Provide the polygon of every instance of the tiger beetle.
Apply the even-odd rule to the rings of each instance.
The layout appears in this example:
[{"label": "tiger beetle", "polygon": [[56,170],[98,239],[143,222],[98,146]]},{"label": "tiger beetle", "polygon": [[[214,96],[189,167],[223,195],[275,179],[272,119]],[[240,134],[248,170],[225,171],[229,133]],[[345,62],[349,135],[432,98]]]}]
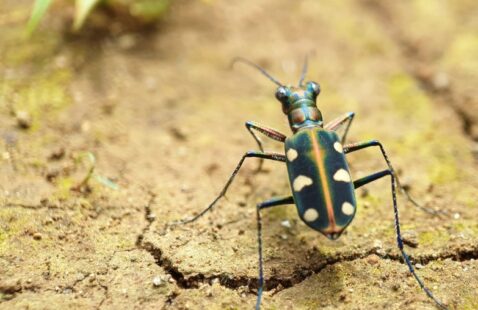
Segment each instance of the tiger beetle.
[{"label": "tiger beetle", "polygon": [[[264,69],[244,58],[235,58],[232,63],[241,62],[255,68],[278,86],[275,96],[282,105],[282,112],[287,115],[293,135],[289,137],[273,129],[251,121],[246,122],[245,126],[257,143],[260,151],[248,151],[242,157],[220,193],[209,206],[195,216],[178,222],[182,224],[194,222],[213,208],[220,198],[224,197],[228,189],[246,158],[260,158],[258,170],[261,170],[263,159],[285,162],[287,167],[292,196],[275,197],[258,204],[256,208],[258,235],[259,273],[256,309],[260,309],[264,283],[263,268],[261,211],[267,208],[289,204],[295,204],[300,217],[305,224],[332,240],[338,239],[355,216],[357,206],[354,190],[369,183],[390,175],[397,245],[410,272],[427,295],[441,309],[448,308],[434,296],[417,274],[404,248],[400,230],[399,218],[396,195],[397,185],[402,193],[414,206],[432,214],[444,213],[420,205],[411,197],[400,183],[382,144],[377,139],[357,143],[345,144],[347,134],[355,114],[351,112],[345,114],[324,125],[322,115],[316,104],[316,100],[321,91],[319,84],[311,81],[304,84],[307,68],[307,57],[305,60],[298,86],[285,86],[273,77]],[[345,155],[369,147],[378,147],[387,165],[386,169],[352,181]],[[284,144],[284,153],[265,152],[261,141],[255,131]],[[338,134],[338,129],[344,129],[343,134]]]}]

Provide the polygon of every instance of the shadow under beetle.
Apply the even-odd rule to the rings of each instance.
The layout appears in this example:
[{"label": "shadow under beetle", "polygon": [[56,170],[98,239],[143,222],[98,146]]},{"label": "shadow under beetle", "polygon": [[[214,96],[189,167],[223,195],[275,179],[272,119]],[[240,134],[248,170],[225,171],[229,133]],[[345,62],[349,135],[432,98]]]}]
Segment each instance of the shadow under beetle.
[{"label": "shadow under beetle", "polygon": [[[324,125],[321,113],[316,104],[316,99],[321,90],[319,84],[311,81],[304,84],[307,67],[307,57],[297,87],[283,85],[262,68],[246,59],[236,58],[232,63],[241,62],[256,68],[278,86],[275,95],[282,105],[282,110],[287,116],[293,135],[289,137],[275,130],[250,121],[246,122],[246,127],[258,144],[260,151],[249,151],[244,154],[222,190],[209,206],[195,216],[180,222],[182,224],[193,222],[212,209],[219,199],[225,196],[227,190],[231,184],[246,158],[260,158],[259,171],[264,159],[286,162],[292,192],[292,196],[276,197],[258,204],[256,209],[258,233],[259,273],[256,309],[260,308],[264,282],[263,271],[261,210],[280,205],[295,204],[300,217],[305,224],[332,240],[336,240],[353,220],[357,206],[354,191],[360,187],[383,177],[390,176],[396,234],[398,247],[409,270],[420,286],[440,309],[448,308],[434,296],[416,273],[408,256],[405,252],[401,235],[396,195],[396,187],[398,186],[407,199],[415,206],[429,213],[436,214],[441,212],[421,206],[412,199],[401,185],[382,144],[378,140],[373,140],[350,144],[345,144],[347,134],[355,113],[350,112]],[[366,148],[375,146],[379,148],[388,168],[370,175],[352,181],[345,155]],[[256,132],[261,133],[274,140],[284,143],[285,149],[284,154],[264,151],[261,141]],[[343,129],[343,133],[339,135],[338,129]]]}]

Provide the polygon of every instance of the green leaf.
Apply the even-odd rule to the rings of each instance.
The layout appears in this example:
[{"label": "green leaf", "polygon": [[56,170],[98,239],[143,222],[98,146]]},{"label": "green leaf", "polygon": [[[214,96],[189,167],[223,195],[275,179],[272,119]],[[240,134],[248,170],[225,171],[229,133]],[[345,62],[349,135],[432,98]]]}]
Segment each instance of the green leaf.
[{"label": "green leaf", "polygon": [[52,0],[35,0],[35,1],[30,18],[27,25],[26,32],[27,30],[27,35],[31,35],[35,30],[52,2]]},{"label": "green leaf", "polygon": [[89,14],[90,14],[92,10],[100,1],[101,0],[76,0],[75,3],[75,15],[73,29],[74,31],[78,31],[81,28]]},{"label": "green leaf", "polygon": [[110,188],[110,189],[117,190],[119,189],[119,186],[115,183],[109,179],[103,176],[102,176],[95,174],[94,176],[97,181],[101,183],[101,184]]},{"label": "green leaf", "polygon": [[130,11],[133,16],[137,17],[146,22],[151,22],[158,19],[162,15],[164,14],[170,5],[170,0],[142,0],[140,1],[138,0],[133,2],[130,6]]}]

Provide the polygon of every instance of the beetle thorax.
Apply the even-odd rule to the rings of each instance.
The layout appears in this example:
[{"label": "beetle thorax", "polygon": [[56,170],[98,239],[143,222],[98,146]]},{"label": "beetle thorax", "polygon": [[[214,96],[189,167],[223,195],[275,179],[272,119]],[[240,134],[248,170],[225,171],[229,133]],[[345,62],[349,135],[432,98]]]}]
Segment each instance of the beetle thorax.
[{"label": "beetle thorax", "polygon": [[304,100],[301,104],[293,107],[288,113],[288,118],[290,127],[294,133],[303,128],[318,127],[322,127],[323,124],[321,112],[319,111],[314,102],[308,102]]}]

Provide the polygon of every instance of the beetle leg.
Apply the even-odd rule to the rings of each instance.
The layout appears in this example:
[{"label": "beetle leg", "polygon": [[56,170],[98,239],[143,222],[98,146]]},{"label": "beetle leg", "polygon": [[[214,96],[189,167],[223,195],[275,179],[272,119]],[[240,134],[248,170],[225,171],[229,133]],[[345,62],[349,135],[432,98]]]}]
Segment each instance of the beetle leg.
[{"label": "beetle leg", "polygon": [[262,209],[268,208],[270,207],[288,204],[294,204],[294,200],[292,196],[288,196],[284,197],[275,197],[265,201],[257,205]]},{"label": "beetle leg", "polygon": [[353,182],[354,186],[355,189],[372,182],[383,177],[388,175],[392,175],[392,172],[389,170],[384,170],[379,172],[378,172],[368,176],[358,179]]},{"label": "beetle leg", "polygon": [[[255,130],[263,134],[272,139],[280,142],[284,142],[286,138],[287,137],[283,134],[279,132],[274,129],[263,126],[255,122],[251,121],[246,121],[245,125],[247,129],[253,137],[254,139],[257,143],[259,147],[260,151],[264,152],[264,151],[261,139],[257,136],[256,132],[252,131]],[[258,167],[255,172],[259,172],[261,170],[263,163],[263,159],[260,159]]]},{"label": "beetle leg", "polygon": [[202,216],[207,212],[211,210],[220,198],[224,197],[228,189],[241,167],[246,158],[254,157],[257,158],[273,160],[283,162],[287,161],[284,155],[277,153],[270,152],[248,151],[243,156],[239,162],[223,188],[218,196],[213,200],[211,204],[194,217],[182,220],[175,224],[183,224],[190,223],[195,221]]},{"label": "beetle leg", "polygon": [[349,112],[335,119],[328,123],[324,126],[325,129],[335,131],[342,127],[345,123],[346,125],[344,132],[341,137],[341,144],[344,144],[346,140],[347,135],[355,114],[354,112]]},{"label": "beetle leg", "polygon": [[405,189],[401,184],[397,175],[382,145],[379,141],[375,140],[368,141],[344,145],[343,148],[344,153],[349,153],[363,149],[369,147],[377,146],[379,147],[389,169],[395,178],[398,186],[401,192],[406,198],[409,201],[416,207],[428,213],[435,215],[444,214],[448,212],[440,210],[436,210],[429,208],[423,206],[414,200]]},{"label": "beetle leg", "polygon": [[256,306],[256,310],[260,309],[261,300],[263,291],[264,280],[263,271],[263,265],[262,242],[262,220],[260,212],[263,209],[275,206],[287,204],[293,204],[294,202],[292,195],[287,197],[275,197],[261,203],[257,204],[256,208],[257,220],[257,227],[258,245],[259,267],[258,289],[257,294]]},{"label": "beetle leg", "polygon": [[394,213],[395,221],[395,227],[397,239],[397,245],[408,267],[410,272],[414,277],[420,286],[425,292],[437,305],[441,309],[448,309],[441,301],[436,298],[433,294],[425,285],[419,276],[417,275],[408,255],[404,250],[403,241],[400,230],[399,216],[396,195],[396,177],[392,169],[381,171],[354,181],[355,188],[359,188],[359,187],[374,181],[388,175],[391,177],[391,185],[393,204]]}]

